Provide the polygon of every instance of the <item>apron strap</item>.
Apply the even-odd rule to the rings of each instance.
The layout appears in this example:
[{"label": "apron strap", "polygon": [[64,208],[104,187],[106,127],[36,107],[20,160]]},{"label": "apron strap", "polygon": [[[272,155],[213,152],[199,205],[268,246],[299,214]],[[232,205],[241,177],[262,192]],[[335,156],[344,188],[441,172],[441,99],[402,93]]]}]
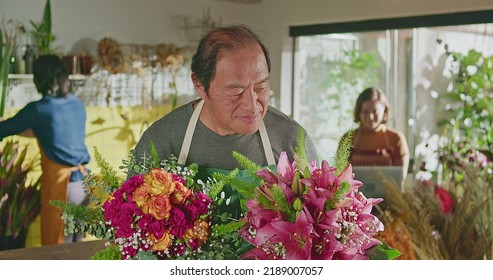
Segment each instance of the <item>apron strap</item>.
[{"label": "apron strap", "polygon": [[[199,119],[200,113],[202,109],[204,104],[203,98],[198,104],[194,111],[190,120],[188,124],[187,128],[178,160],[178,164],[185,165],[188,155],[196,125]],[[259,130],[266,158],[269,165],[274,165],[276,164],[271,145],[266,129],[264,122],[262,120]]]},{"label": "apron strap", "polygon": [[274,165],[276,164],[271,145],[266,129],[264,122],[262,121],[259,129],[262,142],[265,154],[268,164],[269,165]]},{"label": "apron strap", "polygon": [[178,164],[180,164],[185,165],[188,155],[191,143],[191,142],[196,125],[200,115],[200,113],[204,104],[204,100],[202,99],[198,104],[193,113],[188,125],[182,145],[182,146],[178,160]]}]

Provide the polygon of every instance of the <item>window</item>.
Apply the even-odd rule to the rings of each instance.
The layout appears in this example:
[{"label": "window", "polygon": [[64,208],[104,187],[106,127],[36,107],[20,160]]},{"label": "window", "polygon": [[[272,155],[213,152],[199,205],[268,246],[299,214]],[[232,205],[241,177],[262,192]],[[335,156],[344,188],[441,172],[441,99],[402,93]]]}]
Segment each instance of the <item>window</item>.
[{"label": "window", "polygon": [[466,54],[469,50],[474,49],[490,56],[493,54],[493,24],[486,22],[493,17],[493,11],[476,12],[346,23],[291,27],[290,34],[294,37],[293,100],[292,116],[307,129],[314,141],[321,158],[330,159],[335,153],[339,139],[349,128],[355,128],[352,113],[356,98],[363,89],[370,86],[377,86],[383,89],[389,99],[392,109],[391,119],[387,125],[404,133],[407,139],[411,152],[411,159],[424,158],[428,156],[430,149],[429,140],[441,134],[442,129],[438,127],[438,122],[444,115],[446,104],[439,97],[449,91],[452,64],[445,51],[445,43],[451,51]]}]

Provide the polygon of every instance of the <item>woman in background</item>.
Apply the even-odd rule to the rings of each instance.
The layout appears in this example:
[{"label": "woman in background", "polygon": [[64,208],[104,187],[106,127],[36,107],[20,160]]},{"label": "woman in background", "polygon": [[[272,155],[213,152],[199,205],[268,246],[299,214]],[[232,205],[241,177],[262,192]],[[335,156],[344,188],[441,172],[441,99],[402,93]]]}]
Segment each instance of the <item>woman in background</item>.
[{"label": "woman in background", "polygon": [[44,55],[35,60],[33,66],[33,76],[35,85],[42,98],[37,101],[29,103],[13,117],[4,121],[0,120],[0,142],[4,137],[16,134],[23,136],[36,137],[41,155],[41,237],[42,245],[48,245],[78,241],[82,237],[64,236],[64,223],[61,219],[60,211],[49,203],[52,200],[67,200],[79,204],[83,202],[86,197],[83,186],[83,177],[88,171],[83,165],[89,163],[90,157],[85,144],[85,134],[86,112],[83,103],[69,91],[70,83],[68,78],[69,74],[65,62],[55,55]]},{"label": "woman in background", "polygon": [[352,145],[349,160],[353,166],[403,166],[403,179],[406,176],[409,163],[409,150],[406,139],[401,132],[388,128],[386,124],[389,118],[390,112],[390,106],[385,95],[381,89],[375,87],[371,87],[364,90],[358,97],[354,110],[354,121],[360,125],[357,129],[347,132],[343,137],[343,139],[352,133]]}]

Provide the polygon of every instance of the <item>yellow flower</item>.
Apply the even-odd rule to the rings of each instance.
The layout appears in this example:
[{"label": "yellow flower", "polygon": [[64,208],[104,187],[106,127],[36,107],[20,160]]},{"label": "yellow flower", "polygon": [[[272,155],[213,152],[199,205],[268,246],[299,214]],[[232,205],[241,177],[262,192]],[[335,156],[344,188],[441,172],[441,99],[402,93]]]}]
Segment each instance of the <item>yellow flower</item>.
[{"label": "yellow flower", "polygon": [[198,243],[198,247],[205,243],[208,239],[209,234],[210,232],[209,223],[203,219],[199,219],[195,221],[193,226],[185,232],[184,237],[183,235],[184,240],[188,242],[189,240],[194,239],[196,238]]},{"label": "yellow flower", "polygon": [[149,237],[149,240],[153,242],[152,249],[154,251],[163,251],[170,247],[172,240],[172,236],[169,232],[165,231],[160,239],[157,239],[152,233]]},{"label": "yellow flower", "polygon": [[148,214],[153,215],[156,219],[161,220],[168,218],[170,215],[170,211],[172,207],[169,198],[166,194],[162,194],[160,195],[151,197],[147,204],[148,208]]},{"label": "yellow flower", "polygon": [[175,191],[171,194],[170,199],[172,204],[175,205],[179,205],[183,204],[188,197],[192,194],[192,191],[181,183],[176,181],[175,186]]},{"label": "yellow flower", "polygon": [[173,180],[172,174],[167,172],[162,169],[157,168],[151,170],[148,174],[144,175],[144,184],[146,187],[148,192],[152,195],[158,195],[163,194],[170,195],[175,189],[175,183]]},{"label": "yellow flower", "polygon": [[147,213],[147,209],[148,207],[146,205],[149,198],[149,195],[144,185],[141,185],[136,188],[132,196],[133,201],[137,204],[140,209],[145,213]]}]

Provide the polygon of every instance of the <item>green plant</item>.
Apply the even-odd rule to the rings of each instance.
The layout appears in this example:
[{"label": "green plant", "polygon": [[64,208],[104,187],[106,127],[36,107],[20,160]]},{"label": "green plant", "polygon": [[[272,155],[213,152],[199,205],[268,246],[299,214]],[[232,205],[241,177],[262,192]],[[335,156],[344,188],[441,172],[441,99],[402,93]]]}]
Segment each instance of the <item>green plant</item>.
[{"label": "green plant", "polygon": [[39,186],[39,178],[30,180],[28,178],[28,173],[32,171],[38,164],[38,160],[34,158],[28,161],[26,157],[27,149],[26,145],[21,151],[18,143],[12,139],[4,142],[3,148],[0,148],[0,221],[0,235],[5,236],[12,236],[15,238],[24,231],[25,231],[38,215],[41,207],[41,196]]},{"label": "green plant", "polygon": [[47,0],[44,8],[43,15],[42,19],[40,23],[33,22],[32,19],[30,22],[33,28],[31,32],[34,38],[36,45],[38,49],[39,55],[51,54],[55,54],[58,50],[56,48],[52,48],[51,43],[55,41],[56,37],[52,32],[51,7],[50,0]]},{"label": "green plant", "polygon": [[[493,125],[493,56],[486,56],[482,53],[472,49],[466,54],[450,51],[449,46],[444,44],[445,51],[447,56],[452,59],[452,65],[451,69],[454,76],[451,89],[443,96],[448,102],[446,109],[450,114],[449,118],[440,121],[439,125],[450,127],[453,129],[458,128],[459,133],[458,138],[467,139],[472,146],[480,151],[487,156],[490,160],[493,159],[493,131],[491,128]],[[442,44],[441,39],[437,43]]]},{"label": "green plant", "polygon": [[17,35],[20,33],[25,33],[26,31],[25,27],[17,21],[11,20],[5,21],[7,22],[2,21],[0,28],[0,118],[2,118],[4,114],[7,94],[8,94],[8,77],[10,69],[10,62],[12,57],[15,53],[16,46],[17,40]]},{"label": "green plant", "polygon": [[[5,106],[7,93],[7,89],[9,69],[9,59],[12,53],[12,47],[9,42],[8,37],[0,26],[0,118],[3,117]],[[5,35],[5,40],[4,38]]]},{"label": "green plant", "polygon": [[[300,86],[300,92],[302,101],[300,113],[306,121],[305,125],[309,131],[312,139],[318,147],[323,149],[324,143],[329,139],[336,143],[342,134],[347,131],[353,118],[352,113],[356,99],[361,90],[371,85],[376,85],[380,84],[378,75],[380,66],[377,54],[354,49],[340,51],[339,56],[329,57],[322,53],[310,54],[306,60],[306,73],[303,74],[303,80]],[[317,95],[317,99],[312,97]],[[317,107],[317,111],[312,109]]]}]

